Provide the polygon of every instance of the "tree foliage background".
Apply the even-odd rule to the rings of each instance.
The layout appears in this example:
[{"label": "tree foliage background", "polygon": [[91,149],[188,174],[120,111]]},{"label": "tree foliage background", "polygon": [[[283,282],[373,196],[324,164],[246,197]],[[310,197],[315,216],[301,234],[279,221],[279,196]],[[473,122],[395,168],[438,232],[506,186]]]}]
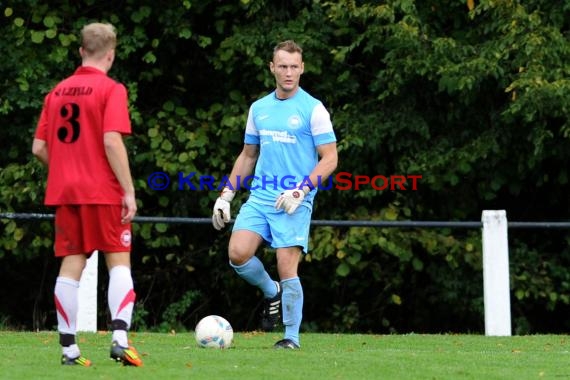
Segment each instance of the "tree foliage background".
[{"label": "tree foliage background", "polygon": [[[178,173],[221,177],[229,172],[242,144],[248,104],[274,88],[268,66],[273,46],[282,39],[294,39],[304,47],[305,72],[300,85],[324,102],[332,117],[339,142],[339,171],[365,175],[422,174],[417,191],[377,191],[367,186],[359,191],[320,191],[313,218],[343,220],[480,220],[482,209],[505,209],[510,220],[541,221],[569,220],[570,97],[570,1],[524,0],[395,0],[377,1],[261,0],[103,1],[87,0],[49,5],[35,0],[15,0],[1,6],[0,79],[0,212],[52,212],[42,205],[46,170],[30,155],[31,142],[44,95],[79,64],[77,33],[87,21],[113,22],[118,31],[117,59],[109,75],[128,86],[134,135],[127,139],[141,216],[209,217],[217,191],[178,190]],[[482,332],[483,322],[481,233],[476,230],[313,227],[310,252],[299,268],[305,288],[304,330],[314,331],[427,332]],[[235,275],[226,263],[227,232],[219,233],[207,224],[135,224],[133,267],[137,299],[133,328],[163,331],[191,329],[203,314],[225,314],[237,330],[256,329],[261,295]],[[509,230],[513,324],[515,333],[568,331],[570,236],[567,230]],[[57,324],[51,296],[58,265],[52,254],[51,221],[0,220],[1,324],[10,328],[51,329]],[[150,189],[146,179],[156,170],[169,174],[173,182],[164,192]],[[275,274],[273,251],[265,248],[258,253]],[[100,270],[100,305],[105,305],[106,273]],[[232,204],[234,216],[247,194],[243,191]],[[105,328],[106,312],[100,307],[99,326]]]}]

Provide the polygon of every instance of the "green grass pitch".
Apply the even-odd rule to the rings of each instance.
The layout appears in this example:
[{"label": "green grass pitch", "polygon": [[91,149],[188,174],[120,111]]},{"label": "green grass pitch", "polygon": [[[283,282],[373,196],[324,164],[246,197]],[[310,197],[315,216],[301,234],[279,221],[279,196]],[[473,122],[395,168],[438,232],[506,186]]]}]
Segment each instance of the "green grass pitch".
[{"label": "green grass pitch", "polygon": [[418,334],[396,335],[334,334],[305,333],[301,335],[302,349],[296,351],[272,349],[273,342],[282,338],[281,333],[235,332],[232,348],[221,350],[200,348],[196,344],[192,332],[166,334],[156,333],[130,332],[130,339],[144,359],[144,367],[124,367],[108,358],[110,341],[109,333],[78,333],[78,342],[83,354],[95,363],[91,368],[62,366],[59,362],[60,351],[57,332],[22,332],[0,331],[0,378],[15,380],[50,379],[195,379],[358,379],[502,379],[549,379],[570,378],[570,343],[567,335],[536,335],[505,337],[488,337],[480,335],[424,335]]}]

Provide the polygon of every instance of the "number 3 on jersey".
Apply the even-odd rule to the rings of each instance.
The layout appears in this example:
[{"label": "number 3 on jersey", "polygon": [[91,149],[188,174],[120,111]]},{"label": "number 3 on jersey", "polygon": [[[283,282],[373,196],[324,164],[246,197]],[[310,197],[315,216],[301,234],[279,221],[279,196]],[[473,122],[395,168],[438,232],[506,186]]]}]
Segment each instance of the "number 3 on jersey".
[{"label": "number 3 on jersey", "polygon": [[71,143],[75,142],[78,138],[80,134],[80,125],[78,119],[80,112],[79,106],[74,103],[67,103],[62,106],[60,110],[60,116],[63,118],[64,124],[58,128],[57,135],[59,140],[64,143]]}]

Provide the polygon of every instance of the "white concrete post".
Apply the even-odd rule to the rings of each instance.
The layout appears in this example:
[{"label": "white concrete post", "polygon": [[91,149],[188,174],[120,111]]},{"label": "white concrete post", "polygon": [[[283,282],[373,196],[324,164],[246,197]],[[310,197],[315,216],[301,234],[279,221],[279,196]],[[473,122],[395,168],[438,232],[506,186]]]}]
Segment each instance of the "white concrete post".
[{"label": "white concrete post", "polygon": [[490,336],[511,336],[510,286],[508,247],[508,225],[505,210],[484,210],[482,214],[483,232],[483,270],[484,292],[485,327],[485,335]]},{"label": "white concrete post", "polygon": [[77,331],[90,332],[97,332],[97,294],[98,272],[98,251],[95,251],[88,260],[86,266],[83,271],[79,286],[78,299]]}]

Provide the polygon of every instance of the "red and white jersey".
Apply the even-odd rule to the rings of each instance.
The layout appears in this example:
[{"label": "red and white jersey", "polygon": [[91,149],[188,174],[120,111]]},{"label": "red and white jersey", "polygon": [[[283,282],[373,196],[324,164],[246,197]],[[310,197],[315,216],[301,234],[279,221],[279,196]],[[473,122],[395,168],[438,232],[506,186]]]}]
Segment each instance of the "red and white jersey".
[{"label": "red and white jersey", "polygon": [[35,134],[36,138],[47,142],[49,165],[45,201],[47,205],[97,204],[121,204],[123,191],[107,159],[104,147],[104,133],[114,131],[123,134],[131,134],[131,125],[128,110],[127,90],[124,85],[115,81],[96,68],[82,66],[77,69],[73,75],[60,82],[45,98],[43,107]]}]

